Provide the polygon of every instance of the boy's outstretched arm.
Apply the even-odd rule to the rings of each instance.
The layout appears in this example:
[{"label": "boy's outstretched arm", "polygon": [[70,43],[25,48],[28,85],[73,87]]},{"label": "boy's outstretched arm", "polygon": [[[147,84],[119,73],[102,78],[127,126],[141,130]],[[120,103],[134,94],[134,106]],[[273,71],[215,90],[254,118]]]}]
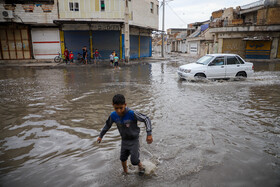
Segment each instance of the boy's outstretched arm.
[{"label": "boy's outstretched arm", "polygon": [[137,120],[145,123],[146,128],[147,136],[146,140],[148,144],[151,144],[153,142],[152,133],[151,121],[150,121],[149,117],[148,117],[145,115],[138,112],[136,112],[134,111],[135,116]]},{"label": "boy's outstretched arm", "polygon": [[113,122],[111,117],[110,115],[106,122],[103,128],[100,133],[99,137],[97,138],[97,142],[100,143],[101,142],[103,137],[106,133],[111,127]]}]

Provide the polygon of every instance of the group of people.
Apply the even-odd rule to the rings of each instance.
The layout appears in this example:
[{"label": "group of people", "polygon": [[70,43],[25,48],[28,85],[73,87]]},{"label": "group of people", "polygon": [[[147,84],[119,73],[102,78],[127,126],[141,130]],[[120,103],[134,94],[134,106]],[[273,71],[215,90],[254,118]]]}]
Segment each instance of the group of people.
[{"label": "group of people", "polygon": [[[115,69],[118,68],[119,68],[119,58],[115,51],[113,51],[110,56],[110,61],[112,65]],[[68,64],[69,61],[71,65],[72,64],[74,59],[74,55],[72,51],[69,52],[67,48],[65,48],[64,55],[65,58],[64,59],[66,64]],[[88,62],[88,53],[87,48],[85,45],[82,49],[82,59],[85,64],[89,63]],[[94,63],[98,62],[101,56],[100,51],[99,53],[98,49],[95,49],[94,56]]]},{"label": "group of people", "polygon": [[112,65],[115,69],[119,68],[119,64],[118,61],[119,63],[119,58],[117,54],[116,55],[115,51],[113,51],[110,56],[110,61]]},{"label": "group of people", "polygon": [[74,57],[74,55],[72,51],[69,52],[67,48],[65,48],[64,55],[65,58],[64,59],[66,63],[67,64],[70,60],[70,63],[73,63]]}]

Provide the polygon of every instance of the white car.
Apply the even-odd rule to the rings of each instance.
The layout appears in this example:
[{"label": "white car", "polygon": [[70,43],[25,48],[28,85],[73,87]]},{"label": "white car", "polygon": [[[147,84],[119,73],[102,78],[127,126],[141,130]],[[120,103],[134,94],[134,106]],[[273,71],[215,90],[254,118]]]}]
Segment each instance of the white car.
[{"label": "white car", "polygon": [[209,54],[200,58],[197,62],[184,65],[180,66],[177,72],[180,77],[180,78],[187,79],[199,79],[203,78],[214,79],[220,79],[237,78],[241,77],[244,78],[248,77],[252,75],[254,71],[254,68],[253,63],[247,62],[244,61],[239,55],[233,54]]}]

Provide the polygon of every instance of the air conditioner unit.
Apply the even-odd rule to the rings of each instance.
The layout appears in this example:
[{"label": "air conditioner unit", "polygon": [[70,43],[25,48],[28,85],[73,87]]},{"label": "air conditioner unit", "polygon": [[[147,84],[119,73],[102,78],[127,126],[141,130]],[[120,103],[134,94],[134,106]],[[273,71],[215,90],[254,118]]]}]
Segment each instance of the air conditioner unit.
[{"label": "air conditioner unit", "polygon": [[3,18],[7,19],[11,19],[14,18],[14,15],[12,10],[5,10],[1,12],[3,13],[2,14]]}]

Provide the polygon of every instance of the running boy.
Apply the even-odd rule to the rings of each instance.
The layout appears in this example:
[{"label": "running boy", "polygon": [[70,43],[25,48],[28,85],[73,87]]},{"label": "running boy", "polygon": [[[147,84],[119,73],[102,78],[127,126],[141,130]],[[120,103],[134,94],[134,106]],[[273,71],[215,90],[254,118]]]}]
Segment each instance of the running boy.
[{"label": "running boy", "polygon": [[121,146],[121,153],[120,158],[124,172],[124,173],[128,173],[127,162],[129,155],[131,160],[132,165],[138,165],[139,175],[144,175],[145,169],[139,159],[139,137],[140,129],[137,124],[137,121],[144,122],[146,126],[147,136],[146,140],[149,145],[153,142],[152,134],[151,123],[150,119],[146,116],[142,114],[132,110],[126,107],[125,96],[118,94],[113,97],[113,107],[115,111],[111,113],[105,124],[105,125],[100,134],[97,140],[99,144],[106,133],[111,127],[113,123],[116,123],[118,129],[122,139]]}]

